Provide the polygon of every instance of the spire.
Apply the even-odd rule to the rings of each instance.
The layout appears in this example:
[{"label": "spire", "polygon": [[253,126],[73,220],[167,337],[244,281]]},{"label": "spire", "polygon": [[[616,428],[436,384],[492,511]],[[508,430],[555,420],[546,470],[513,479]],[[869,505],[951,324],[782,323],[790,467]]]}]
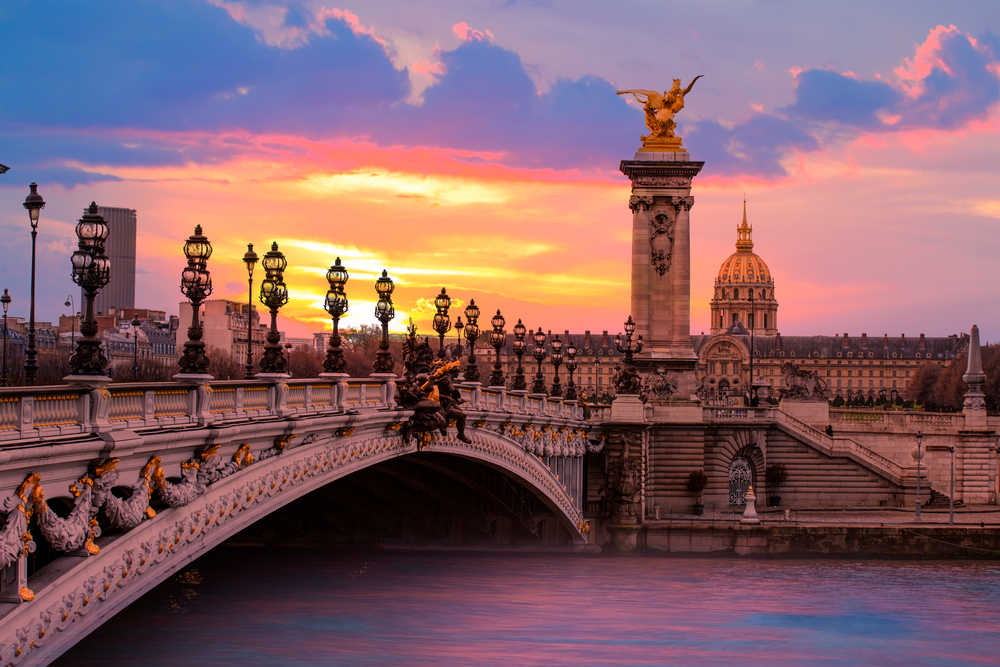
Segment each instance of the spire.
[{"label": "spire", "polygon": [[963,410],[966,415],[966,430],[979,426],[985,428],[986,423],[985,418],[986,411],[985,396],[980,386],[987,380],[982,368],[978,326],[974,325],[971,331],[969,348],[967,372],[963,375],[963,380],[970,386],[965,395]]},{"label": "spire", "polygon": [[753,244],[751,238],[752,230],[752,226],[748,225],[746,209],[746,199],[744,194],[743,220],[741,225],[737,228],[738,235],[736,245],[737,251],[743,251],[750,252],[753,248]]}]

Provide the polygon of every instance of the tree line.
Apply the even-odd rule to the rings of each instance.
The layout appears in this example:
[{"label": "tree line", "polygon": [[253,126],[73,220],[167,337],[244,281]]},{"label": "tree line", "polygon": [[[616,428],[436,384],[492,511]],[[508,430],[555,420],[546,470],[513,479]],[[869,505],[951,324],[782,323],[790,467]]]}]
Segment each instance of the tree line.
[{"label": "tree line", "polygon": [[[944,367],[932,362],[925,363],[918,368],[906,392],[906,397],[930,412],[947,412],[962,411],[965,394],[968,390],[968,385],[962,378],[967,369],[969,352],[965,352]],[[986,382],[982,388],[986,398],[987,410],[991,412],[1000,411],[1000,342],[981,347],[983,370],[986,376]]]}]

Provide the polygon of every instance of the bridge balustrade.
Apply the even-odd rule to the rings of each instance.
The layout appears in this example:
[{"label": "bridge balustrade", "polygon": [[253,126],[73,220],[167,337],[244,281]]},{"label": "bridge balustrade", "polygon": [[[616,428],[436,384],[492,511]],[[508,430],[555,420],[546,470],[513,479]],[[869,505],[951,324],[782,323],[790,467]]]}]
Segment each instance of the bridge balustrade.
[{"label": "bridge balustrade", "polygon": [[[395,386],[392,378],[352,378],[336,381],[321,378],[281,381],[215,381],[204,384],[180,382],[141,383],[117,383],[95,388],[70,385],[0,388],[0,447],[4,442],[126,429],[146,429],[170,426],[203,425],[240,419],[325,413],[336,414],[363,409],[387,409],[395,407]],[[582,420],[586,408],[579,402],[482,387],[475,384],[463,384],[458,386],[467,409]],[[610,406],[594,405],[587,408],[590,422],[602,423],[610,417]]]}]

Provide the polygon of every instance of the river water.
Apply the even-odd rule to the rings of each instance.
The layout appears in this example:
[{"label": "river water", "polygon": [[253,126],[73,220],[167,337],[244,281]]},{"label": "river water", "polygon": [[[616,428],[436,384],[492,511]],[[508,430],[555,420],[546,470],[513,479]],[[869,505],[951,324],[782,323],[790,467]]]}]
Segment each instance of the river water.
[{"label": "river water", "polygon": [[218,547],[116,616],[54,663],[61,666],[142,667],[242,665],[305,666],[364,666],[735,665],[739,666],[860,665],[1000,665],[1000,564],[959,562],[871,562],[603,556],[558,554],[289,550]]}]

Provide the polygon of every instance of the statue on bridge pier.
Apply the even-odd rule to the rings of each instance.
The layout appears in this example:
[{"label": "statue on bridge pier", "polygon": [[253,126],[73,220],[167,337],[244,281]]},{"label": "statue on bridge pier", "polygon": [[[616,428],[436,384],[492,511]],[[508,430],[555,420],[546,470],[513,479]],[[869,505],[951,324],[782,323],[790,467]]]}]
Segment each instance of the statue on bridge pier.
[{"label": "statue on bridge pier", "polygon": [[782,386],[779,392],[785,398],[819,399],[824,397],[828,387],[825,381],[815,372],[799,368],[791,362],[785,362],[782,366]]},{"label": "statue on bridge pier", "polygon": [[413,435],[418,436],[418,447],[422,435],[436,431],[446,437],[448,424],[452,421],[456,423],[459,440],[468,443],[472,442],[465,434],[466,414],[458,407],[464,401],[452,381],[452,374],[460,368],[461,361],[447,362],[435,359],[428,340],[418,342],[415,328],[411,328],[409,337],[404,343],[404,372],[403,381],[397,385],[397,403],[401,409],[413,410],[414,413],[403,427],[402,434],[405,442]]}]

